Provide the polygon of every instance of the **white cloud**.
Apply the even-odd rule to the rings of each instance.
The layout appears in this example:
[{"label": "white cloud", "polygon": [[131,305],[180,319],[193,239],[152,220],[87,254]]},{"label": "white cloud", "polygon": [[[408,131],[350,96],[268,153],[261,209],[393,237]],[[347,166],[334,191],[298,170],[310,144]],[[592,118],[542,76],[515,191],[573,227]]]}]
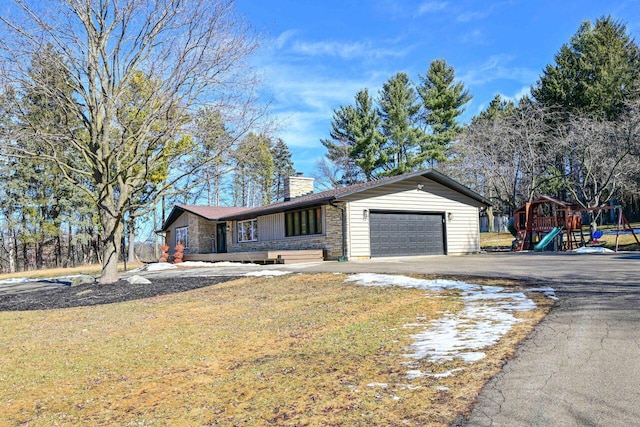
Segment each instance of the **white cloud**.
[{"label": "white cloud", "polygon": [[481,12],[477,11],[466,11],[461,13],[457,16],[456,20],[461,23],[466,23],[483,19],[490,15],[490,9]]},{"label": "white cloud", "polygon": [[292,38],[298,33],[298,30],[291,29],[283,32],[275,39],[271,40],[268,44],[273,47],[277,49],[283,49],[287,42]]},{"label": "white cloud", "polygon": [[508,64],[512,61],[513,57],[508,55],[501,54],[492,56],[485,62],[469,70],[460,76],[460,80],[467,85],[476,85],[480,86],[493,81],[500,80],[510,80],[520,82],[526,84],[533,84],[538,77],[538,71],[520,67],[508,67]]},{"label": "white cloud", "polygon": [[462,34],[459,38],[460,43],[465,44],[478,45],[482,45],[487,43],[485,35],[483,31],[478,29],[476,29],[469,32]]},{"label": "white cloud", "polygon": [[365,42],[347,42],[329,41],[309,42],[299,41],[294,43],[291,49],[292,53],[310,56],[324,56],[339,57],[346,60],[351,60],[361,58],[375,59],[399,57],[406,56],[409,52],[410,48],[399,49],[392,47],[382,47],[369,41]]},{"label": "white cloud", "polygon": [[511,101],[517,104],[524,96],[531,96],[531,86],[522,86],[517,92],[512,95],[508,95],[501,93],[499,93],[500,97],[505,100],[507,101]]},{"label": "white cloud", "polygon": [[436,1],[428,1],[420,4],[416,12],[416,15],[419,16],[430,13],[438,12],[446,9],[448,5],[448,2]]}]

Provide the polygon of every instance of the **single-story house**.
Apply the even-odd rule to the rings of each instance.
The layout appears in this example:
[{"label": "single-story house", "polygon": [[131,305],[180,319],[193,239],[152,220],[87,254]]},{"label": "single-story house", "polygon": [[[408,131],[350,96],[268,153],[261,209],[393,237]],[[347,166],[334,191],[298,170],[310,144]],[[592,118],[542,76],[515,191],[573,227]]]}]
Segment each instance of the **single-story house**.
[{"label": "single-story house", "polygon": [[293,251],[312,250],[321,251],[322,257],[328,260],[368,259],[374,257],[440,254],[463,254],[479,252],[479,209],[491,205],[484,197],[437,171],[430,169],[316,193],[313,192],[314,179],[298,175],[289,178],[285,184],[285,201],[258,207],[222,207],[175,205],[159,232],[163,232],[171,254],[178,240],[185,245],[185,259],[212,260],[239,259],[230,255],[259,251]]}]

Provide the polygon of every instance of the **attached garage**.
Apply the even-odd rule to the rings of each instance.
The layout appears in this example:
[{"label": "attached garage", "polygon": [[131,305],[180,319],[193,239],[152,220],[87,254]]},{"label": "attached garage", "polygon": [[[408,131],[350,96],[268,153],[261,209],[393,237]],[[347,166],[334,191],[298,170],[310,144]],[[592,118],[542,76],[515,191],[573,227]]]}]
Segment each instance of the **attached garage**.
[{"label": "attached garage", "polygon": [[442,255],[446,253],[445,242],[445,230],[444,213],[407,213],[385,212],[370,212],[370,237],[371,257],[405,256],[418,255]]}]

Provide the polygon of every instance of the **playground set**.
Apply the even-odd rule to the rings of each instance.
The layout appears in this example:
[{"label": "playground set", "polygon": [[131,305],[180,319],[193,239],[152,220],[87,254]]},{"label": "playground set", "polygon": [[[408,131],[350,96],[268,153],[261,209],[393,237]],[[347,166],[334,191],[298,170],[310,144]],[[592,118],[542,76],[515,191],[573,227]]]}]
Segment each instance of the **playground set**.
[{"label": "playground set", "polygon": [[510,226],[510,231],[514,235],[513,250],[517,251],[530,250],[538,251],[551,250],[559,251],[576,249],[585,246],[589,243],[596,243],[602,235],[602,231],[596,231],[592,233],[583,231],[583,216],[591,214],[597,211],[613,211],[617,219],[615,252],[618,252],[619,233],[628,229],[634,237],[640,247],[640,242],[633,229],[629,224],[619,205],[593,208],[583,208],[546,196],[542,196],[531,202],[527,202],[514,212],[513,222]]}]

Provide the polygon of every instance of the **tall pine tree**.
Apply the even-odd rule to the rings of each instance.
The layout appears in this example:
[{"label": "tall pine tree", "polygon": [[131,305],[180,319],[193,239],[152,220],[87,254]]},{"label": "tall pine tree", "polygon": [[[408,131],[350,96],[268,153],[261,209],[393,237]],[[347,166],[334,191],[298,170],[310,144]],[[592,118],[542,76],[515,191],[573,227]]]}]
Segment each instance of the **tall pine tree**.
[{"label": "tall pine tree", "polygon": [[397,175],[411,171],[420,166],[419,148],[425,139],[425,133],[417,126],[420,107],[415,90],[406,73],[399,72],[383,85],[378,100],[380,115],[382,119],[382,134],[385,140],[380,149],[381,158],[380,160],[384,175]]},{"label": "tall pine tree", "polygon": [[464,111],[464,105],[473,98],[462,82],[456,82],[454,68],[448,65],[443,58],[432,61],[424,77],[420,76],[421,85],[416,88],[422,100],[425,113],[424,120],[430,131],[421,147],[421,157],[423,161],[433,163],[433,161],[440,162],[445,161],[447,151],[451,142],[457,139],[462,129],[457,119]]},{"label": "tall pine tree", "polygon": [[625,25],[608,16],[599,18],[593,25],[588,21],[584,22],[568,44],[563,45],[555,57],[555,63],[547,65],[540,79],[532,90],[532,94],[536,101],[547,107],[574,114],[589,113],[603,116],[609,119],[616,119],[623,113],[625,103],[638,97],[637,91],[640,80],[640,50],[628,33]]},{"label": "tall pine tree", "polygon": [[381,165],[379,151],[383,138],[379,129],[381,121],[378,111],[373,107],[373,100],[366,88],[357,93],[355,100],[355,105],[343,106],[334,111],[332,123],[331,138],[320,140],[328,151],[327,158],[342,170],[342,176],[341,180],[343,185],[349,185],[359,182],[373,180],[376,175],[376,171]]},{"label": "tall pine tree", "polygon": [[273,161],[273,168],[274,172],[271,201],[279,201],[284,200],[284,184],[286,179],[294,174],[295,172],[292,159],[292,155],[287,145],[282,139],[278,138],[278,139],[271,149],[271,153]]}]

